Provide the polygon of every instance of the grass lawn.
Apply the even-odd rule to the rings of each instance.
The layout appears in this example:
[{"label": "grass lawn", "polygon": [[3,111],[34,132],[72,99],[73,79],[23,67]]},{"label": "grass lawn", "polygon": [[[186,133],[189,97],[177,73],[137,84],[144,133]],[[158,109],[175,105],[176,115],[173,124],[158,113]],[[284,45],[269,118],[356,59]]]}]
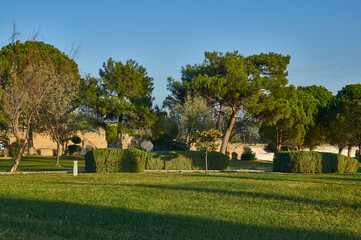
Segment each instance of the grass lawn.
[{"label": "grass lawn", "polygon": [[[85,170],[85,163],[84,156],[61,156],[60,161],[61,167],[54,166],[55,161],[55,157],[33,156],[27,156],[23,157],[17,170],[18,172],[29,171],[50,171],[73,170],[73,161],[78,159],[79,170]],[[255,161],[250,161],[230,160],[229,165],[231,169],[272,169],[274,163],[267,161],[263,161],[259,160]],[[9,158],[0,158],[0,172],[7,172],[11,167],[13,161]]]},{"label": "grass lawn", "polygon": [[[30,171],[54,171],[73,170],[73,161],[78,159],[78,166],[79,170],[85,170],[85,163],[84,156],[60,156],[60,163],[61,167],[54,166],[56,158],[55,157],[41,156],[26,156],[21,159],[17,172]],[[9,171],[12,165],[12,160],[9,158],[0,158],[0,172],[5,172]]]},{"label": "grass lawn", "polygon": [[291,174],[269,173],[212,173],[206,175],[202,173],[142,173],[136,174],[124,173],[112,174],[81,174],[75,177],[70,174],[34,174],[0,175],[0,239],[219,239],[356,239],[361,239],[361,174]]}]

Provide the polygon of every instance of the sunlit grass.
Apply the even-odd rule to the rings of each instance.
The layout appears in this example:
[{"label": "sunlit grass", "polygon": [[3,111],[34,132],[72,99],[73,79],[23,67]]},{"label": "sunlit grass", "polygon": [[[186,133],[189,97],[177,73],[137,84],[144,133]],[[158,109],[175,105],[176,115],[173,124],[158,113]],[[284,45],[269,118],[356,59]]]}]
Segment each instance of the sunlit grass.
[{"label": "sunlit grass", "polygon": [[[56,158],[47,156],[26,156],[21,159],[19,166],[17,170],[18,172],[29,171],[56,171],[73,170],[73,161],[76,160],[78,161],[79,170],[84,170],[85,164],[84,156],[61,156],[60,161],[60,167],[54,166]],[[12,158],[0,158],[0,172],[4,172],[9,171],[12,165]]]},{"label": "sunlit grass", "polygon": [[[84,156],[61,156],[60,161],[61,167],[54,166],[55,162],[55,157],[43,156],[26,156],[22,158],[17,171],[19,172],[30,171],[54,171],[73,170],[73,161],[78,159],[79,170],[85,170],[85,161]],[[250,161],[230,160],[229,165],[231,169],[272,169],[274,163],[267,161]],[[9,158],[0,158],[0,172],[5,172],[10,170],[13,161]]]},{"label": "sunlit grass", "polygon": [[77,177],[65,174],[0,175],[0,238],[9,239],[328,239],[361,239],[361,174],[290,174],[268,173],[213,173],[209,174],[197,173],[178,174],[172,173],[119,173],[117,174],[81,174]]}]

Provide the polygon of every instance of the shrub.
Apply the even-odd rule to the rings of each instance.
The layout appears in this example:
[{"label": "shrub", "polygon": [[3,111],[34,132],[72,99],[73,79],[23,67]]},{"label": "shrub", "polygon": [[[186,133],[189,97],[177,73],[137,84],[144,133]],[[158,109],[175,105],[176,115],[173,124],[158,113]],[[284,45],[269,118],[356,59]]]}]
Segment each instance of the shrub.
[{"label": "shrub", "polygon": [[110,173],[115,172],[140,172],[144,171],[146,162],[148,157],[147,153],[138,149],[127,149],[109,148],[104,149],[96,149],[88,151],[85,156],[85,168],[86,172]]},{"label": "shrub", "polygon": [[322,156],[316,152],[300,151],[295,151],[293,152],[279,152],[275,153],[274,157],[273,166],[273,170],[277,172],[282,172],[305,173],[322,173]]},{"label": "shrub", "polygon": [[357,158],[358,159],[360,154],[359,150],[356,150],[355,153],[355,158]]},{"label": "shrub", "polygon": [[241,156],[241,160],[245,160],[249,161],[256,160],[256,155],[252,150],[250,147],[247,146],[243,148],[243,152]]},{"label": "shrub", "polygon": [[293,152],[281,152],[275,153],[274,157],[273,166],[273,170],[279,172],[307,173],[329,173],[333,172],[342,173],[355,173],[358,168],[358,164],[356,159],[338,154],[328,153],[313,152],[303,151],[295,151]]},{"label": "shrub", "polygon": [[322,166],[322,172],[329,173],[333,172],[338,173],[354,173],[357,171],[358,167],[358,163],[357,159],[339,154],[327,153],[319,153],[323,155],[322,156],[323,161]]},{"label": "shrub", "polygon": [[236,152],[232,152],[232,156],[231,160],[238,160],[238,154]]},{"label": "shrub", "polygon": [[234,136],[229,140],[229,143],[242,143],[242,140],[237,138],[238,137]]},{"label": "shrub", "polygon": [[[163,151],[159,152],[152,152],[146,163],[146,170],[159,170],[163,169],[168,170],[201,170],[205,169],[205,160],[204,162],[205,153],[197,151]],[[229,163],[229,158],[228,156],[218,152],[208,152],[208,169],[215,170],[222,170],[227,168]]]},{"label": "shrub", "polygon": [[188,149],[188,147],[186,143],[185,142],[177,141],[168,141],[164,142],[160,143],[162,144],[155,142],[153,142],[154,146],[153,147],[153,151],[187,151]]},{"label": "shrub", "polygon": [[71,141],[75,144],[80,144],[81,142],[81,138],[78,136],[73,136],[71,139]]},{"label": "shrub", "polygon": [[68,148],[70,156],[71,155],[75,153],[80,151],[81,149],[80,145],[69,145]]},{"label": "shrub", "polygon": [[[9,155],[12,157],[14,157],[18,154],[19,150],[19,145],[18,141],[14,141],[16,142],[11,143],[9,147]],[[25,140],[21,140],[22,144],[24,141]]]}]

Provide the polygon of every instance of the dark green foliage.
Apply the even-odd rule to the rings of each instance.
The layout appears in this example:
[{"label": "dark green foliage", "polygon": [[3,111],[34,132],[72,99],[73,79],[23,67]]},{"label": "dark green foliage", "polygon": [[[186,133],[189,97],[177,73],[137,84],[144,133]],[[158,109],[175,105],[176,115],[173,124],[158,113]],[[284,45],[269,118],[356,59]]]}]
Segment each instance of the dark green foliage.
[{"label": "dark green foliage", "polygon": [[81,150],[81,146],[77,145],[69,145],[68,148],[70,155],[71,155],[75,153],[80,151]]},{"label": "dark green foliage", "polygon": [[186,143],[182,141],[177,141],[167,140],[169,141],[163,141],[161,142],[157,141],[153,141],[154,147],[153,146],[153,151],[187,151],[188,149],[188,147]]},{"label": "dark green foliage", "polygon": [[326,153],[319,153],[322,154],[322,172],[328,173],[332,172],[341,173],[356,173],[358,169],[358,161],[354,158],[345,156],[340,154]]},{"label": "dark green foliage", "polygon": [[329,103],[328,106],[324,121],[325,121],[328,129],[327,141],[331,144],[339,147],[339,149],[345,148],[347,146],[357,146],[360,151],[361,147],[361,84],[349,84],[342,88],[337,94],[334,100]]},{"label": "dark green foliage", "polygon": [[296,151],[292,152],[279,152],[275,153],[274,157],[273,166],[273,170],[277,172],[309,173],[355,173],[358,169],[358,163],[356,159],[338,154],[328,153],[315,152],[301,151]]},{"label": "dark green foliage", "polygon": [[252,150],[250,147],[247,146],[243,148],[243,152],[241,156],[241,160],[246,160],[251,161],[256,160],[256,155]]},{"label": "dark green foliage", "polygon": [[85,156],[85,168],[86,172],[110,173],[115,172],[141,172],[145,170],[145,164],[148,157],[147,153],[138,149],[124,149],[124,150],[117,148],[107,148],[105,149],[95,149],[87,152]]},{"label": "dark green foliage", "polygon": [[273,170],[277,172],[282,172],[305,173],[322,173],[322,155],[315,152],[301,151],[294,151],[292,152],[279,152],[275,153],[274,157],[273,166]]},{"label": "dark green foliage", "polygon": [[[9,149],[9,155],[12,157],[18,156],[17,155],[19,151],[19,146],[20,148],[18,141],[14,141],[16,142],[11,143]],[[22,145],[24,141],[22,139],[21,143]]]},{"label": "dark green foliage", "polygon": [[240,142],[241,144],[242,141],[237,139],[237,137],[236,136],[232,136],[229,141],[229,143],[236,143]]},{"label": "dark green foliage", "polygon": [[186,151],[188,148],[186,143],[185,142],[177,141],[170,141],[168,144],[169,150],[172,151]]},{"label": "dark green foliage", "polygon": [[78,136],[73,136],[71,139],[71,141],[75,144],[80,144],[81,142],[81,138]]},{"label": "dark green foliage", "polygon": [[231,160],[238,160],[238,154],[236,152],[232,152],[232,156]]},{"label": "dark green foliage", "polygon": [[106,123],[104,123],[103,128],[105,130],[106,140],[108,145],[110,144],[114,144],[116,142],[117,136],[117,125],[113,125]]},{"label": "dark green foliage", "polygon": [[88,109],[94,112],[100,121],[110,120],[117,122],[117,138],[115,143],[117,147],[122,148],[121,138],[123,134],[132,132],[134,129],[147,128],[155,122],[156,117],[151,109],[152,103],[153,78],[149,77],[145,68],[133,60],[129,60],[124,63],[120,62],[116,62],[110,58],[107,62],[103,63],[103,68],[99,70],[100,79],[92,78],[89,76],[82,80],[82,84],[81,88],[83,103]]},{"label": "dark green foliage", "polygon": [[[204,160],[205,156],[205,152],[193,151],[171,151],[173,152],[165,151],[155,152],[151,153],[146,164],[146,170],[158,170],[162,169],[169,170],[201,170],[205,169],[205,162]],[[229,160],[229,156],[225,155],[218,152],[208,152],[208,169],[213,170],[223,170],[228,168]]]}]

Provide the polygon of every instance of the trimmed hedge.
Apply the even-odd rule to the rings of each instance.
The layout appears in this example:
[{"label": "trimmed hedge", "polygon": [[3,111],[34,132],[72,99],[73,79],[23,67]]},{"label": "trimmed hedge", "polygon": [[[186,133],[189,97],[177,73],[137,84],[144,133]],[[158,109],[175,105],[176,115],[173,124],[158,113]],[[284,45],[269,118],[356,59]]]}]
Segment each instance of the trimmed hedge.
[{"label": "trimmed hedge", "polygon": [[[104,149],[96,149],[88,151],[85,156],[85,168],[86,172],[110,173],[115,172],[141,172],[145,170],[201,170],[205,169],[205,153],[196,151],[166,151],[147,153],[137,149],[127,149],[108,148]],[[208,152],[208,156],[207,158],[209,170],[223,170],[228,168],[229,160],[229,156],[216,152]]]},{"label": "trimmed hedge", "polygon": [[145,170],[145,164],[148,157],[147,153],[138,149],[127,149],[109,148],[104,149],[96,149],[88,151],[85,155],[85,168],[86,172],[108,173],[117,172],[141,172]]},{"label": "trimmed hedge", "polygon": [[356,159],[338,154],[330,153],[315,152],[303,151],[295,151],[293,152],[281,152],[275,153],[274,157],[273,166],[273,170],[277,172],[305,173],[353,173],[357,172],[358,168],[358,162]]},{"label": "trimmed hedge", "polygon": [[81,150],[81,146],[79,145],[70,145],[68,146],[69,154],[71,155],[80,151]]},{"label": "trimmed hedge", "polygon": [[[160,151],[156,152],[149,153],[150,156],[146,164],[146,169],[149,170],[205,170],[205,153],[197,151]],[[223,170],[228,168],[229,162],[229,156],[223,154],[218,152],[208,152],[207,158],[208,166],[208,170]]]}]

